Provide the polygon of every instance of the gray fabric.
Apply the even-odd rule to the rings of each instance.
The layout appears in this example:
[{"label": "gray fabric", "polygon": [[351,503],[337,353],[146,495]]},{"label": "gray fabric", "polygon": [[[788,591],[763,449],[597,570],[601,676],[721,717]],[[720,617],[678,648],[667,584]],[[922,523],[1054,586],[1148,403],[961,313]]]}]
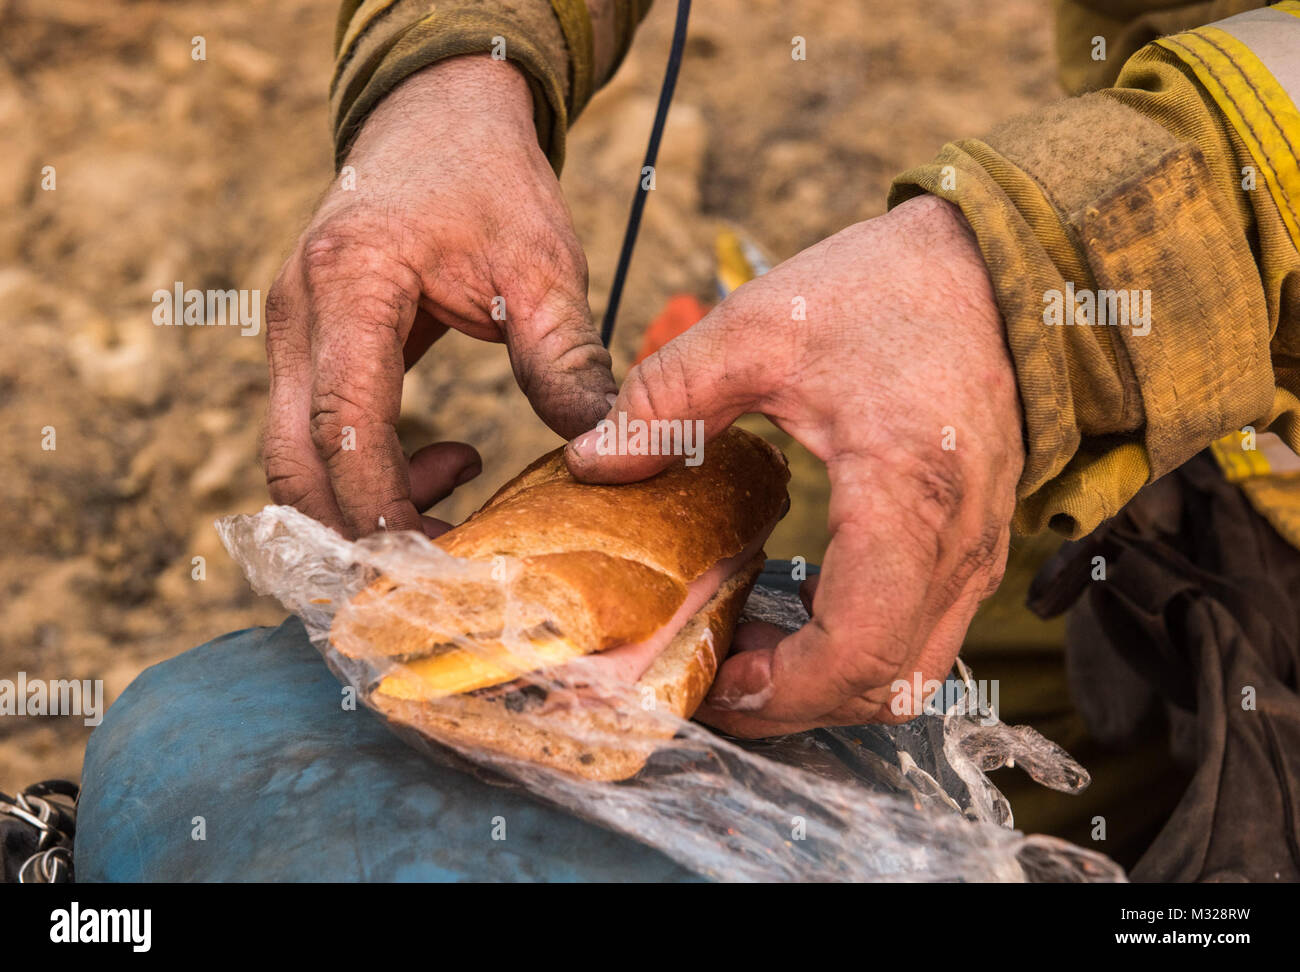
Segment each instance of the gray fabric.
[{"label": "gray fabric", "polygon": [[[1056,614],[1074,601],[1067,632],[1071,693],[1095,736],[1133,747],[1165,733],[1167,762],[1185,761],[1193,773],[1181,800],[1130,876],[1137,881],[1300,881],[1300,603],[1300,556],[1223,476],[1206,452],[1175,472],[1147,487],[1119,515],[1086,540],[1068,544],[1043,569],[1030,591],[1030,605],[1044,615]],[[1105,578],[1093,577],[1096,557],[1104,558]],[[1140,795],[1146,779],[1133,779],[1129,791]]]},{"label": "gray fabric", "polygon": [[1294,105],[1300,105],[1300,18],[1268,7],[1242,13],[1211,25],[1231,34],[1247,46],[1279,83]]}]

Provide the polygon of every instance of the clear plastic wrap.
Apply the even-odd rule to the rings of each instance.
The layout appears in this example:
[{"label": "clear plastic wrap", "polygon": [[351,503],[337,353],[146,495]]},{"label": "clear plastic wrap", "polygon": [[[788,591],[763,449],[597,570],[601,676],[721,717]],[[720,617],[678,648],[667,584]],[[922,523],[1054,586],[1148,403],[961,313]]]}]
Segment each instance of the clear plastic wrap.
[{"label": "clear plastic wrap", "polygon": [[[529,703],[511,707],[512,717],[597,751],[654,751],[643,771],[623,782],[595,782],[446,737],[436,728],[457,711],[458,697],[396,704],[376,688],[406,667],[400,660],[347,658],[330,640],[336,614],[381,574],[398,591],[421,591],[417,601],[387,600],[388,611],[416,603],[421,616],[438,610],[430,578],[475,590],[506,589],[515,564],[461,561],[414,533],[385,533],[352,542],[291,508],[270,506],[255,516],[231,516],[216,524],[223,541],[258,593],[273,595],[298,616],[333,672],[396,731],[432,757],[506,786],[523,786],[535,796],[650,845],[696,873],[726,881],[1123,881],[1123,872],[1106,857],[1053,838],[1014,831],[1010,806],[985,773],[1013,761],[1043,785],[1069,792],[1087,786],[1089,776],[1068,754],[1027,727],[1009,727],[963,701],[976,695],[968,690],[944,713],[925,714],[900,727],[869,726],[815,731],[755,742],[731,740],[653,705],[632,685],[571,665],[533,673],[524,661],[510,687]],[[744,615],[793,630],[807,619],[797,597],[759,586],[750,596]],[[537,618],[530,605],[511,602],[502,639],[515,659],[528,659],[535,643],[524,635]],[[479,653],[478,643],[464,638],[457,647]],[[402,622],[419,625],[422,617],[407,616]]]}]

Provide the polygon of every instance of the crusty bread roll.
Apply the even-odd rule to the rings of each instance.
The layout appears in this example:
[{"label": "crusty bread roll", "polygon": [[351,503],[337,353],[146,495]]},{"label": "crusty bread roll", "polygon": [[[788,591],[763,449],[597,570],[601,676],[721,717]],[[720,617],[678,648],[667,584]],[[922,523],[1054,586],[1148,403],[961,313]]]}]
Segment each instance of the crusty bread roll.
[{"label": "crusty bread roll", "polygon": [[[664,714],[681,719],[690,718],[704,699],[729,648],[732,634],[746,599],[764,561],[760,554],[740,574],[733,575],[704,610],[694,616],[636,684],[628,705],[569,708],[543,714],[533,711],[544,707],[545,697],[523,688],[505,695],[461,694],[429,702],[376,691],[370,698],[377,708],[394,720],[447,743],[490,751],[596,781],[619,781],[637,775],[657,748],[654,741],[672,738],[674,725]],[[659,713],[650,715],[639,708],[642,688],[653,690]]]},{"label": "crusty bread roll", "polygon": [[[491,750],[593,779],[622,780],[638,772],[654,749],[653,741],[673,735],[671,716],[688,719],[706,695],[763,559],[761,544],[785,508],[788,473],[783,455],[758,437],[733,427],[708,444],[699,467],[676,463],[648,481],[616,486],[583,485],[568,474],[560,449],[542,457],[497,492],[478,513],[434,542],[454,556],[507,569],[399,580],[381,575],[337,613],[331,631],[332,646],[348,657],[403,662],[380,681],[369,698],[389,716],[444,741]],[[625,704],[547,706],[528,672],[540,670],[565,684],[609,677],[652,699],[653,712]]]}]

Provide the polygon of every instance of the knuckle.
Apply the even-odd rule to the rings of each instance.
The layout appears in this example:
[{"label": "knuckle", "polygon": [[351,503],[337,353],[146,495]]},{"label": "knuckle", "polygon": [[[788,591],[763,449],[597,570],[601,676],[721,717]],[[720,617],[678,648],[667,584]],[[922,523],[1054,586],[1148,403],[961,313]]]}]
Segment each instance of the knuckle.
[{"label": "knuckle", "polygon": [[[278,380],[308,372],[311,368],[311,357],[309,349],[303,346],[302,342],[282,340],[276,340],[270,344],[267,357],[269,374],[273,384]],[[268,332],[268,341],[272,340]]]},{"label": "knuckle", "polygon": [[927,546],[934,546],[937,539],[940,550],[946,545],[962,512],[967,494],[966,476],[952,453],[942,450],[939,446],[909,442],[896,448],[868,450],[865,455],[868,462],[887,472],[878,477],[879,497],[898,514],[895,518],[911,538],[918,541],[928,537]]},{"label": "knuckle", "polygon": [[517,340],[534,354],[551,359],[578,351],[588,355],[607,354],[599,342],[586,298],[587,288],[584,266],[581,276],[557,276],[545,270],[545,277],[523,282],[511,300],[516,309],[507,320],[507,327]]},{"label": "knuckle", "polygon": [[957,462],[947,453],[939,449],[931,449],[918,459],[904,464],[902,471],[906,481],[910,486],[917,508],[917,512],[937,527],[946,528],[959,516],[966,494],[966,478]]},{"label": "knuckle", "polygon": [[546,227],[532,250],[540,256],[536,264],[542,271],[547,282],[585,293],[588,281],[589,270],[586,256],[576,238],[568,233],[558,234],[550,227]]},{"label": "knuckle", "polygon": [[817,625],[824,634],[828,663],[824,673],[825,683],[841,700],[860,696],[870,690],[889,684],[898,670],[901,658],[906,657],[907,646],[899,635],[892,631],[864,626],[852,628],[824,624],[815,617],[810,623]]},{"label": "knuckle", "polygon": [[845,639],[840,638],[831,640],[829,650],[835,663],[828,665],[825,675],[826,683],[838,699],[849,699],[861,693],[865,684],[870,686],[875,662],[861,646],[849,644]]},{"label": "knuckle", "polygon": [[342,449],[345,430],[349,427],[356,429],[366,423],[366,413],[364,408],[337,389],[329,389],[313,393],[310,422],[310,436],[318,455],[327,462],[335,457]]},{"label": "knuckle", "polygon": [[979,479],[974,480],[951,453],[935,447],[907,452],[903,458],[894,457],[890,477],[895,483],[885,487],[890,501],[903,515],[898,518],[898,528],[914,550],[929,557],[932,568],[942,576],[931,596],[940,601],[955,599],[977,573],[990,572],[993,589],[999,584],[1004,560],[998,557],[1006,539],[1006,523],[980,506],[979,499],[986,494]]},{"label": "knuckle", "polygon": [[866,692],[889,683],[897,669],[897,665],[889,660],[887,651],[882,652],[879,645],[863,645],[860,641],[843,639],[832,643],[831,650],[834,661],[828,665],[825,674],[825,682],[838,699],[846,700],[861,696]]},{"label": "knuckle", "polygon": [[612,356],[595,338],[591,340],[572,343],[559,352],[552,361],[552,368],[563,373],[586,372],[595,368],[610,369],[612,365]]},{"label": "knuckle", "polygon": [[567,286],[575,286],[580,282],[584,293],[588,275],[587,257],[568,220],[543,218],[532,219],[511,234],[512,241],[518,248],[519,254],[525,258],[522,265],[532,269],[535,278],[549,285],[561,283]]},{"label": "knuckle", "polygon": [[522,336],[516,331],[520,352],[534,364],[545,364],[544,368],[532,369],[529,378],[536,381],[556,377],[555,373],[581,372],[594,367],[609,368],[613,362],[609,352],[601,345],[596,332],[590,325],[590,320],[585,301],[580,298],[555,314],[539,322],[536,317],[529,320],[538,322],[530,328],[524,328]]},{"label": "knuckle", "polygon": [[390,239],[366,223],[347,218],[336,218],[306,230],[301,247],[302,269],[308,292],[316,296],[346,288],[349,310],[370,311],[357,315],[370,322],[388,321],[395,313],[411,308],[419,298],[420,288],[418,277],[390,247]]},{"label": "knuckle", "polygon": [[302,266],[309,280],[331,275],[339,269],[348,267],[368,249],[367,242],[368,234],[355,224],[346,220],[336,218],[329,221],[313,225],[304,233],[301,244]]},{"label": "knuckle", "polygon": [[311,468],[283,443],[271,440],[263,449],[262,459],[269,495],[276,504],[298,507],[311,504],[320,498],[320,486],[313,477]]},{"label": "knuckle", "polygon": [[860,641],[854,647],[854,694],[859,695],[866,691],[888,686],[898,673],[900,666],[910,647],[903,636],[893,631],[877,630],[870,633],[869,640]]},{"label": "knuckle", "polygon": [[666,418],[683,417],[666,414],[672,407],[673,389],[680,393],[685,412],[691,412],[691,392],[685,378],[684,355],[670,344],[664,347],[631,370],[625,382],[624,391],[633,412]]}]

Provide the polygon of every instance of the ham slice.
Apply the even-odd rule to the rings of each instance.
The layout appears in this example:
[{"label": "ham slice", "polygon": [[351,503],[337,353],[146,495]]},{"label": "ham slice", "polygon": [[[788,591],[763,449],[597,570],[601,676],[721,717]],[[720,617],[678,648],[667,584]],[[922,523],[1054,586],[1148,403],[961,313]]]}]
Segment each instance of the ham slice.
[{"label": "ham slice", "polygon": [[[565,687],[548,686],[551,690],[541,711],[549,712],[582,704],[583,699],[600,694],[583,690],[599,685],[636,684],[687,623],[714,597],[725,582],[751,561],[761,548],[770,532],[770,527],[765,529],[738,554],[720,561],[688,585],[686,597],[674,615],[647,639],[565,661],[545,669],[546,676]],[[536,676],[523,676],[475,693],[484,699],[496,698],[518,692],[535,682]]]},{"label": "ham slice", "polygon": [[690,583],[684,601],[669,621],[644,640],[619,646],[600,653],[587,655],[566,663],[552,673],[566,682],[598,684],[612,682],[635,683],[640,679],[691,618],[709,602],[726,580],[751,561],[761,548],[771,528],[763,531],[739,554],[721,561]]}]

